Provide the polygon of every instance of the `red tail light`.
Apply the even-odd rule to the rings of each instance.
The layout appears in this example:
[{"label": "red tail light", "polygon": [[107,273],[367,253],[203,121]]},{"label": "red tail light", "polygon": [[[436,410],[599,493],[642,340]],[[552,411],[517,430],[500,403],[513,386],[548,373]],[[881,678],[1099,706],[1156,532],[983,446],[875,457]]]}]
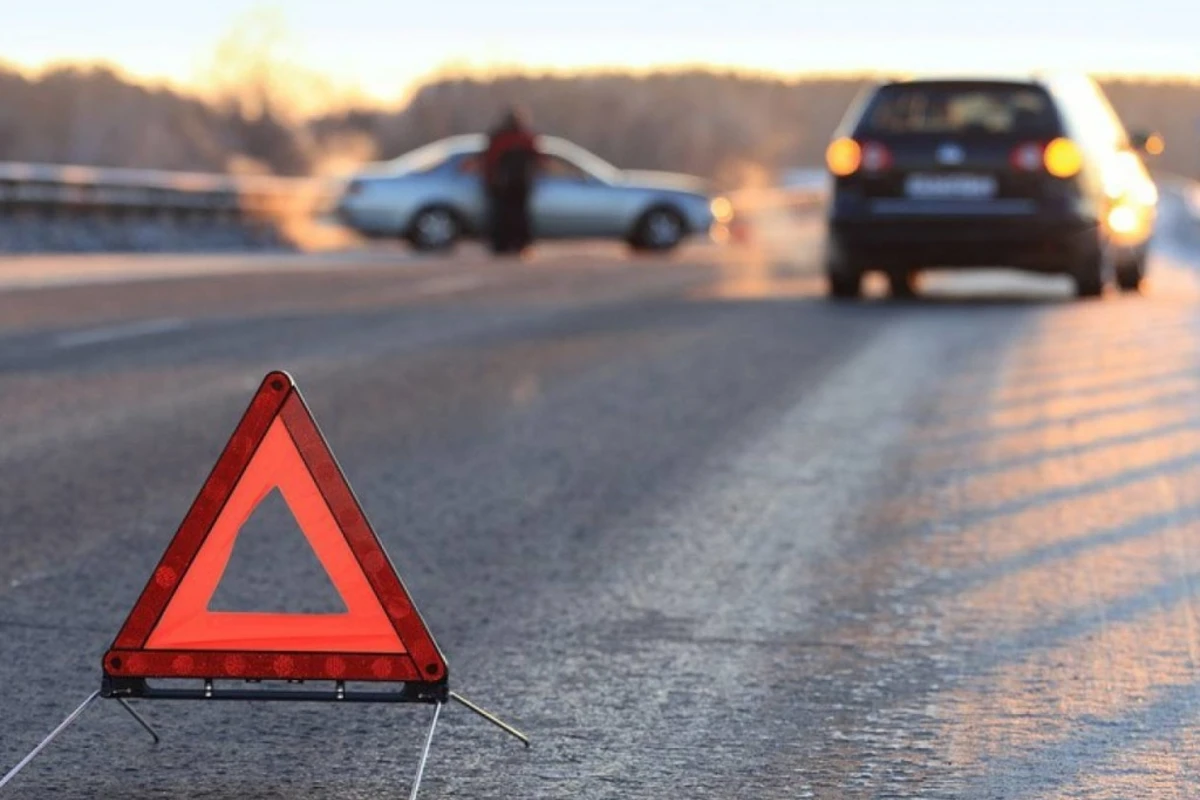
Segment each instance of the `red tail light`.
[{"label": "red tail light", "polygon": [[892,166],[893,160],[891,153],[884,145],[877,142],[863,142],[862,147],[862,156],[861,165],[863,170],[867,172],[877,172],[885,170]]},{"label": "red tail light", "polygon": [[1017,146],[1010,155],[1010,163],[1013,168],[1023,172],[1037,172],[1043,168],[1043,160],[1044,146],[1037,142],[1029,142]]}]

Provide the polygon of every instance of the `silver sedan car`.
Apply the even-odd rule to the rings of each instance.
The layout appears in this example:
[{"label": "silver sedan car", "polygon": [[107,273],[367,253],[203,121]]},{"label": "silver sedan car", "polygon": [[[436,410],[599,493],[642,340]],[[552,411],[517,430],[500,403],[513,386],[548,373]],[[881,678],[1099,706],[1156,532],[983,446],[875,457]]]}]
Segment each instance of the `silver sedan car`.
[{"label": "silver sedan car", "polygon": [[[728,223],[733,211],[728,199],[710,196],[702,179],[673,173],[620,170],[572,142],[549,136],[539,136],[539,148],[544,158],[531,200],[534,231],[538,239],[622,239],[638,250],[669,251],[690,235],[708,235],[713,225]],[[486,203],[479,172],[486,136],[478,134],[456,136],[438,141],[353,176],[337,203],[336,216],[347,226],[370,238],[406,238],[418,251],[446,250],[462,238],[477,238],[486,232]]]}]

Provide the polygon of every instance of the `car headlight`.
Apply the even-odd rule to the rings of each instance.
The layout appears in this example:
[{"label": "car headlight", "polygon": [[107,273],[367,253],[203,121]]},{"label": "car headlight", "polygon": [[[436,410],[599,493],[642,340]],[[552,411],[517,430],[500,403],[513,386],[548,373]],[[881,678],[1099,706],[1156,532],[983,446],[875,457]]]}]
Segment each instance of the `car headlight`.
[{"label": "car headlight", "polygon": [[727,223],[733,219],[733,207],[731,202],[725,197],[716,197],[710,201],[710,210],[715,220],[720,223]]}]

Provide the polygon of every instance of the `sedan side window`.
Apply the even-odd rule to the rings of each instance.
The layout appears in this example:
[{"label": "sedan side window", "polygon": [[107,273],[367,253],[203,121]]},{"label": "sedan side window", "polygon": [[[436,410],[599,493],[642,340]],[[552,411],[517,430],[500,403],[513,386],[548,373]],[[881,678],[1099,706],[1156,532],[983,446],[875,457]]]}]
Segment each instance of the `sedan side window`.
[{"label": "sedan side window", "polygon": [[577,165],[561,157],[552,155],[544,155],[541,160],[539,175],[547,177],[583,182],[589,180],[589,174]]},{"label": "sedan side window", "polygon": [[462,157],[455,170],[460,174],[469,175],[479,175],[481,171],[482,161],[482,154],[469,154]]}]

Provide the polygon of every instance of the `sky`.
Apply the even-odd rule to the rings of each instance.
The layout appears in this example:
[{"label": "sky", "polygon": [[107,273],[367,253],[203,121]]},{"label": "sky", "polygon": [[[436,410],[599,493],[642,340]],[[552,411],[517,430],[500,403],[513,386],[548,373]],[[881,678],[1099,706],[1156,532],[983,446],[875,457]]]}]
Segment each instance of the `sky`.
[{"label": "sky", "polygon": [[399,99],[421,77],[449,65],[483,68],[496,65],[567,69],[607,66],[645,67],[698,64],[780,72],[978,72],[1035,68],[1075,69],[1104,73],[1200,75],[1200,1],[1191,0],[1138,3],[1127,0],[801,0],[655,0],[528,0],[504,10],[504,0],[289,0],[273,3],[248,0],[207,0],[191,3],[168,0],[1,0],[0,60],[32,68],[67,60],[108,62],[138,77],[188,84],[200,80],[219,40],[251,12],[273,11],[286,24],[289,59],[379,100]]}]

